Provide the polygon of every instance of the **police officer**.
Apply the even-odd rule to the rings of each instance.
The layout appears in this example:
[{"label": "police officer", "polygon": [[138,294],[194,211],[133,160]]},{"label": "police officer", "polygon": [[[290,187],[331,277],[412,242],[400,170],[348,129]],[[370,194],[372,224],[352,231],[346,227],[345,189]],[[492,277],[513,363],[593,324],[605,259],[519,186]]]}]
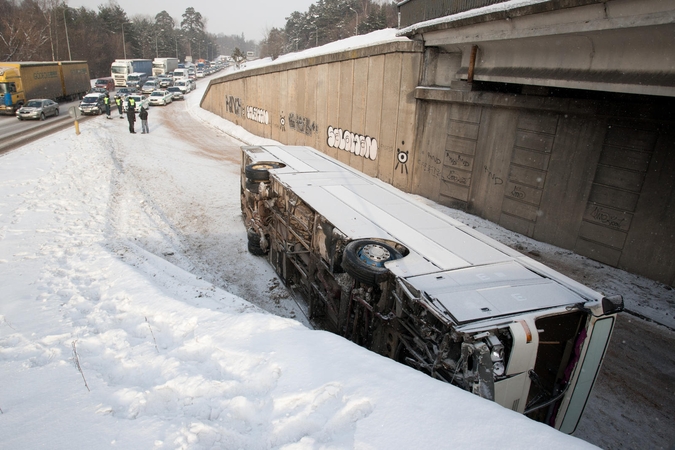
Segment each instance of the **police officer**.
[{"label": "police officer", "polygon": [[135,111],[135,102],[134,98],[130,97],[128,99],[128,109],[134,109]]},{"label": "police officer", "polygon": [[119,118],[122,119],[123,119],[123,106],[121,97],[118,95],[116,95],[115,98],[115,102],[117,106],[119,114]]},{"label": "police officer", "polygon": [[107,119],[111,119],[110,112],[110,99],[108,94],[106,94],[104,98],[104,102],[106,114]]}]

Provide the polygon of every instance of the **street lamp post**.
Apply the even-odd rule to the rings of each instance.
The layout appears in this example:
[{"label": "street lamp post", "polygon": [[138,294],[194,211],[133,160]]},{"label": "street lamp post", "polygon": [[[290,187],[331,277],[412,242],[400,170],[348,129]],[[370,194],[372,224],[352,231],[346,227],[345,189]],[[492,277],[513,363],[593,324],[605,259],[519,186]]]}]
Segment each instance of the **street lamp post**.
[{"label": "street lamp post", "polygon": [[126,59],[126,50],[125,37],[124,28],[124,24],[129,24],[132,22],[123,22],[122,25],[122,31],[123,43],[123,47],[124,59]]},{"label": "street lamp post", "polygon": [[319,16],[317,15],[313,15],[314,21],[313,20],[313,24],[315,27],[315,47],[318,47],[318,29],[317,20]]},{"label": "street lamp post", "polygon": [[358,12],[354,9],[351,7],[348,8],[354,12],[355,12],[356,16],[355,34],[356,35],[358,35]]},{"label": "street lamp post", "polygon": [[64,20],[65,32],[67,43],[69,55],[69,61],[72,61],[72,57],[71,52],[69,41],[67,26],[66,17],[66,12],[67,6],[65,6],[63,12]]},{"label": "street lamp post", "polygon": [[158,33],[156,35],[156,58],[159,58],[158,53],[158,37],[160,33],[164,31],[163,29],[160,29]]}]

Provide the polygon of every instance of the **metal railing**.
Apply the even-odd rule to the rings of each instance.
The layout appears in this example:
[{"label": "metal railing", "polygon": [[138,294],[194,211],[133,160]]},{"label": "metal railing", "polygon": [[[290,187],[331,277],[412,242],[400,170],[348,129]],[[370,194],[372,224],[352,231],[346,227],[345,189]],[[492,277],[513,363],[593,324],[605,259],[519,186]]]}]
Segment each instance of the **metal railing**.
[{"label": "metal railing", "polygon": [[400,16],[400,27],[403,28],[424,21],[446,16],[473,9],[504,2],[509,0],[408,0],[403,2],[399,3],[398,7]]}]

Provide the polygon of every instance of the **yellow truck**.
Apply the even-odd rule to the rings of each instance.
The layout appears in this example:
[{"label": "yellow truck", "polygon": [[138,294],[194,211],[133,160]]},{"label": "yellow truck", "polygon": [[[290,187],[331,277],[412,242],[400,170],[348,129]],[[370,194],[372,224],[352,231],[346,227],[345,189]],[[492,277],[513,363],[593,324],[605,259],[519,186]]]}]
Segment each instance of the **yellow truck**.
[{"label": "yellow truck", "polygon": [[16,110],[20,108],[27,100],[42,98],[56,100],[72,100],[80,97],[85,94],[91,86],[87,61],[75,61],[53,62],[0,62],[0,114],[14,115]]}]

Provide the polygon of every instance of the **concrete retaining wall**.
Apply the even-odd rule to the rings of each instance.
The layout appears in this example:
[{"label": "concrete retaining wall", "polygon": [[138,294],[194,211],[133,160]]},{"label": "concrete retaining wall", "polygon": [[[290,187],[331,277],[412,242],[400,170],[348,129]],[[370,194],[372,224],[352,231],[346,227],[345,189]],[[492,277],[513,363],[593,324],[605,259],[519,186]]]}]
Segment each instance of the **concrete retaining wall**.
[{"label": "concrete retaining wall", "polygon": [[464,91],[442,87],[423,87],[423,44],[411,41],[391,43],[235,73],[211,82],[201,106],[243,127],[252,133],[291,145],[309,145],[356,168],[404,190],[424,196],[443,204],[463,209],[538,240],[566,248],[605,263],[675,286],[675,140],[672,99],[653,97],[637,97],[624,101],[599,101]]},{"label": "concrete retaining wall", "polygon": [[463,209],[535,239],[569,249],[599,261],[673,285],[675,281],[675,140],[674,100],[666,98],[632,98],[628,101],[599,101],[421,88],[415,90],[420,103],[419,137],[412,191],[446,205]]},{"label": "concrete retaining wall", "polygon": [[410,190],[411,177],[397,157],[399,153],[410,152],[414,141],[416,105],[414,90],[417,85],[423,57],[422,43],[413,41],[400,41],[261,68],[229,75],[211,82],[202,102],[202,107],[242,126],[252,133],[290,145],[309,145],[372,176],[377,177],[406,191]]}]

